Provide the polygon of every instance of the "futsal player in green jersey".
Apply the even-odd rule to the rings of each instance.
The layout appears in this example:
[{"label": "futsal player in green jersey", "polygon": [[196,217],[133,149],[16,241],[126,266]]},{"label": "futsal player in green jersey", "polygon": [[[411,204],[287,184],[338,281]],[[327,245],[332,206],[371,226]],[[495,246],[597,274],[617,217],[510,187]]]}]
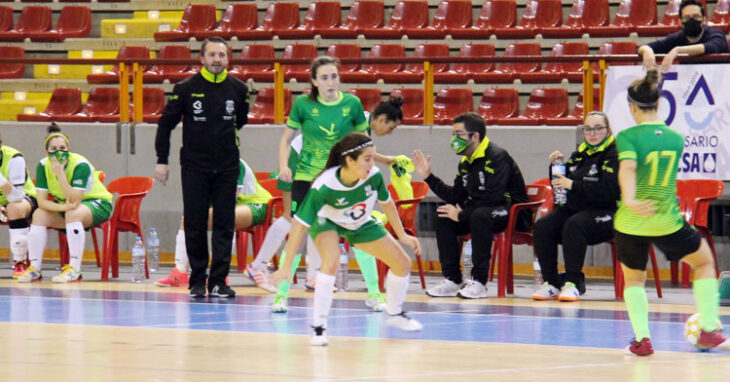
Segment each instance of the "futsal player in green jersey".
[{"label": "futsal player in green jersey", "polygon": [[618,178],[621,190],[621,200],[615,216],[615,241],[625,280],[624,299],[635,334],[634,338],[626,349],[626,353],[646,357],[654,352],[650,338],[648,315],[648,302],[644,287],[649,246],[654,245],[660,249],[670,261],[684,261],[694,268],[693,290],[700,317],[701,334],[697,346],[703,349],[729,345],[722,330],[716,328],[719,301],[717,276],[711,251],[698,232],[685,221],[676,200],[676,173],[684,145],[684,139],[681,134],[671,129],[658,118],[657,109],[659,99],[658,74],[657,70],[648,70],[645,78],[635,80],[628,88],[628,98],[631,114],[638,125],[620,132],[617,137],[618,157],[620,162]]},{"label": "futsal player in green jersey", "polygon": [[[386,312],[389,316],[388,324],[407,331],[422,330],[422,324],[404,314],[402,307],[408,288],[411,264],[410,258],[392,236],[371,216],[376,200],[380,203],[398,239],[418,254],[421,250],[417,239],[405,233],[394,204],[386,187],[383,177],[378,168],[374,166],[375,148],[371,138],[363,134],[351,133],[331,148],[324,170],[315,180],[304,201],[296,211],[285,250],[288,254],[295,252],[308,230],[322,258],[322,264],[317,276],[313,308],[314,318],[311,345],[324,347],[328,342],[325,332],[327,328],[327,319],[333,296],[333,290],[340,252],[339,245],[340,237],[386,263],[390,268],[386,281]],[[290,269],[294,259],[288,257],[286,261],[272,277],[272,282],[276,284],[283,280],[292,280]]]}]

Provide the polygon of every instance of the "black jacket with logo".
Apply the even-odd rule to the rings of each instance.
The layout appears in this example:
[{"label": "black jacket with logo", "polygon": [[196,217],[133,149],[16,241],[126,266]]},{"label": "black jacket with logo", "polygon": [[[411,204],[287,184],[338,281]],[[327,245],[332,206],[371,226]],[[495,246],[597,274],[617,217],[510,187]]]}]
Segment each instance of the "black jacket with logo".
[{"label": "black jacket with logo", "polygon": [[155,146],[159,164],[168,164],[171,132],[182,118],[183,126],[183,145],[180,151],[180,166],[202,170],[214,170],[235,169],[239,168],[238,131],[247,121],[248,105],[247,101],[248,91],[246,84],[225,72],[215,75],[202,68],[200,72],[176,84],[158,124]]},{"label": "black jacket with logo", "polygon": [[567,192],[567,207],[577,211],[592,207],[613,210],[617,210],[617,202],[620,198],[620,190],[618,180],[618,158],[615,140],[614,136],[610,136],[603,144],[594,150],[589,148],[585,143],[581,144],[578,150],[574,152],[566,163],[566,176],[573,181],[572,189]]},{"label": "black jacket with logo", "polygon": [[[458,173],[454,180],[454,186],[448,186],[440,179],[432,174],[425,180],[436,195],[448,203],[457,204],[463,209],[458,218],[462,221],[470,216],[473,209],[486,206],[490,207],[503,206],[508,208],[513,203],[522,203],[528,201],[524,180],[519,167],[506,150],[491,142],[485,137],[471,157],[464,156],[458,166]],[[521,222],[520,226],[524,226],[525,222]]]}]

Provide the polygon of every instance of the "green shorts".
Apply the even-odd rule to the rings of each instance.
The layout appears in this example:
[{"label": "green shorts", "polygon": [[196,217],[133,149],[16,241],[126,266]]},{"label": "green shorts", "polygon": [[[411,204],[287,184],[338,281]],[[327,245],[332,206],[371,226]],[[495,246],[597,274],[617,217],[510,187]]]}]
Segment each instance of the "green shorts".
[{"label": "green shorts", "polygon": [[257,225],[263,222],[266,216],[267,210],[267,204],[261,204],[247,203],[237,203],[237,206],[248,206],[251,211],[252,215],[252,219],[251,226]]},{"label": "green shorts", "polygon": [[379,223],[372,219],[356,230],[349,230],[340,226],[325,218],[318,218],[309,228],[310,235],[313,239],[321,233],[327,231],[336,231],[339,236],[342,237],[352,244],[365,243],[375,241],[387,235],[388,233],[384,227]]},{"label": "green shorts", "polygon": [[95,226],[107,220],[111,217],[112,213],[112,205],[110,201],[103,199],[90,199],[86,200],[82,200],[81,204],[86,205],[90,210],[92,214],[92,226]]}]

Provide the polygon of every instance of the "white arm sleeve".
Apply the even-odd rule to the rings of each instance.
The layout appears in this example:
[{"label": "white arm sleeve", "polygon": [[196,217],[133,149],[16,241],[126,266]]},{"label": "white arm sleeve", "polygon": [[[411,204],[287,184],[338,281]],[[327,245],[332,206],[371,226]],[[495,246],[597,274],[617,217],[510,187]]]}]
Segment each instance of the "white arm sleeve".
[{"label": "white arm sleeve", "polygon": [[23,156],[18,155],[12,158],[9,163],[8,180],[12,185],[17,186],[23,186],[26,181],[26,164],[25,160]]},{"label": "white arm sleeve", "polygon": [[12,190],[7,196],[7,200],[11,203],[18,202],[24,199],[25,195],[25,192],[23,186],[14,186]]}]

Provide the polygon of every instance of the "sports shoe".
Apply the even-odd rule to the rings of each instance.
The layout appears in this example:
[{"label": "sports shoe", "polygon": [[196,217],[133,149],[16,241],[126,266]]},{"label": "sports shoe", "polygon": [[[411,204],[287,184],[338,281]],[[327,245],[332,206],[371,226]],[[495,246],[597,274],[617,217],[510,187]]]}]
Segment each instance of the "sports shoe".
[{"label": "sports shoe", "polygon": [[544,282],[540,288],[535,291],[532,296],[532,300],[544,301],[552,299],[558,299],[558,295],[561,291],[555,287],[548,282]]},{"label": "sports shoe", "polygon": [[236,292],[226,284],[220,284],[215,286],[209,290],[209,297],[234,298],[236,294]]},{"label": "sports shoe", "polygon": [[268,280],[268,276],[267,271],[255,269],[250,263],[246,268],[246,274],[258,287],[263,289],[269,292],[276,292],[277,288],[270,284]]},{"label": "sports shoe", "polygon": [[576,287],[574,283],[570,282],[566,282],[561,289],[558,298],[559,301],[564,302],[575,302],[579,301],[580,292]]},{"label": "sports shoe", "polygon": [[626,355],[647,356],[653,354],[654,352],[651,342],[649,338],[644,338],[640,341],[636,341],[635,338],[631,340],[630,345],[626,347],[624,351]]},{"label": "sports shoe", "polygon": [[52,281],[58,283],[64,283],[82,281],[82,274],[73,267],[69,265],[65,265],[62,269],[62,273],[52,278]]},{"label": "sports shoe", "polygon": [[470,299],[488,298],[487,289],[485,285],[475,280],[471,279],[466,281],[466,284],[458,291],[457,295],[462,298]]},{"label": "sports shoe", "polygon": [[204,298],[206,295],[206,290],[204,285],[200,284],[201,285],[195,285],[190,287],[190,297],[193,298]]},{"label": "sports shoe", "polygon": [[438,284],[432,287],[426,291],[426,294],[432,297],[456,297],[459,291],[460,286],[452,281],[445,278]]},{"label": "sports shoe", "polygon": [[704,330],[700,330],[700,335],[697,342],[697,347],[699,348],[708,350],[719,346],[725,348],[730,347],[730,343],[725,336],[722,329],[718,329],[709,332]]},{"label": "sports shoe", "polygon": [[188,286],[189,280],[187,273],[180,272],[175,266],[170,274],[166,277],[158,280],[153,283],[156,285],[162,287],[177,287]]},{"label": "sports shoe", "polygon": [[400,314],[395,315],[391,315],[386,322],[389,326],[393,326],[405,331],[419,331],[423,329],[423,325],[416,320],[407,316],[405,312],[401,312]]},{"label": "sports shoe", "polygon": [[288,310],[287,302],[287,298],[282,296],[276,296],[274,301],[271,307],[271,311],[274,313],[286,313]]},{"label": "sports shoe", "polygon": [[28,267],[28,265],[26,261],[16,261],[14,264],[14,271],[12,277],[14,279],[18,279],[19,276],[23,275]]},{"label": "sports shoe", "polygon": [[29,265],[23,274],[18,276],[17,279],[18,282],[33,282],[42,280],[42,273],[39,269],[38,271],[33,265]]},{"label": "sports shoe", "polygon": [[328,342],[327,338],[325,334],[326,329],[322,326],[312,326],[313,332],[312,336],[309,343],[313,346],[327,346]]},{"label": "sports shoe", "polygon": [[383,294],[379,292],[368,294],[366,301],[365,300],[366,305],[376,312],[380,312],[384,310],[386,302]]}]

